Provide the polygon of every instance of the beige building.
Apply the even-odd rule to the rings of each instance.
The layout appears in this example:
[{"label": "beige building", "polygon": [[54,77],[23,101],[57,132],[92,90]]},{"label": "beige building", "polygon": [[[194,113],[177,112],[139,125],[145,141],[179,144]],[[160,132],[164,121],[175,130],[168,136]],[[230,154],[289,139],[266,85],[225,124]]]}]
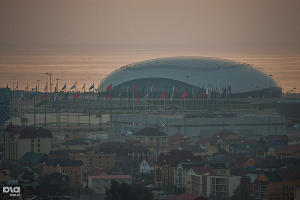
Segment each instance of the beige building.
[{"label": "beige building", "polygon": [[201,168],[197,169],[191,169],[187,176],[187,192],[190,194],[195,194],[201,196],[208,197],[214,199],[224,199],[232,197],[234,190],[239,186],[240,182],[240,177],[238,176],[226,175],[217,175],[209,170],[204,168]]},{"label": "beige building", "polygon": [[142,144],[149,147],[154,147],[167,146],[168,144],[168,137],[166,133],[160,131],[156,128],[147,127],[135,133],[134,134],[135,138]]},{"label": "beige building", "polygon": [[37,152],[47,154],[49,153],[52,147],[52,139],[53,137],[51,131],[47,129],[32,127],[21,127],[12,125],[8,125],[4,131],[4,156],[6,160],[17,160],[21,158],[26,152]]}]

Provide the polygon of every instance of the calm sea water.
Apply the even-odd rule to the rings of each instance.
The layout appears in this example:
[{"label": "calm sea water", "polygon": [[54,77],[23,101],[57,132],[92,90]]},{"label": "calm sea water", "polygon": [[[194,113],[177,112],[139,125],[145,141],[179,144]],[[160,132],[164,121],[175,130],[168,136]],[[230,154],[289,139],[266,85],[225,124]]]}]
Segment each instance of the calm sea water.
[{"label": "calm sea water", "polygon": [[85,82],[87,88],[92,84],[98,85],[103,78],[113,71],[127,64],[148,59],[163,57],[178,56],[200,56],[224,58],[251,64],[256,68],[272,76],[279,85],[283,88],[285,92],[295,88],[298,93],[300,90],[300,56],[295,53],[282,54],[278,53],[229,52],[204,51],[188,50],[167,50],[167,51],[136,49],[112,49],[108,50],[82,50],[72,51],[68,50],[64,51],[41,51],[35,50],[27,51],[11,52],[7,53],[3,52],[0,53],[0,86],[7,86],[11,87],[18,85],[19,89],[25,89],[28,83],[29,89],[34,88],[39,79],[40,90],[43,91],[47,80],[46,72],[51,72],[54,84],[58,78],[59,89],[66,83],[69,89],[77,81],[77,89],[81,89]]}]

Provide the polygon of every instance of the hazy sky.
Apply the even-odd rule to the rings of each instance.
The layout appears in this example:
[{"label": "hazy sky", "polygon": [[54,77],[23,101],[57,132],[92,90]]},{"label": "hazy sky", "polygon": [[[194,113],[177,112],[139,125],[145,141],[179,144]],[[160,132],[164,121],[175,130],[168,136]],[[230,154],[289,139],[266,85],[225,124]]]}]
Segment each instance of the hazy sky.
[{"label": "hazy sky", "polygon": [[285,49],[300,50],[300,0],[294,0],[96,0],[0,0],[0,48],[5,48],[13,46],[58,45],[73,45],[94,46],[100,45],[117,46],[133,46],[138,45],[146,47],[157,46],[194,46],[198,48],[214,47],[224,49],[228,48]]}]

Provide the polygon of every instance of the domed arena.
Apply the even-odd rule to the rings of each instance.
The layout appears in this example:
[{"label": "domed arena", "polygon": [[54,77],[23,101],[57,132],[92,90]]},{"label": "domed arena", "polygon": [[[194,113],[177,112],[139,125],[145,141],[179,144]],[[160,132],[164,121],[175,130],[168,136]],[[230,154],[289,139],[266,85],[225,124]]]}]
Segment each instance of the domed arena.
[{"label": "domed arena", "polygon": [[168,58],[161,58],[139,62],[123,66],[109,75],[100,83],[99,90],[105,91],[110,90],[113,96],[127,96],[134,92],[142,96],[149,95],[153,98],[159,98],[163,92],[165,96],[180,97],[184,93],[189,97],[193,97],[213,93],[219,96],[246,97],[277,97],[281,95],[281,89],[275,82],[272,77],[256,69],[251,65],[244,63],[240,63],[228,60],[202,57],[172,57]]}]

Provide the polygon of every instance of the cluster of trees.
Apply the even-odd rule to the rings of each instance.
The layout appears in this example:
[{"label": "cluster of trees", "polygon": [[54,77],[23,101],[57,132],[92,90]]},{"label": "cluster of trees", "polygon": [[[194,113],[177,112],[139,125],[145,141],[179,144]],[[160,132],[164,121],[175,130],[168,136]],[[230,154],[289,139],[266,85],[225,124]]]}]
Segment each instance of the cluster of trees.
[{"label": "cluster of trees", "polygon": [[151,200],[153,199],[153,195],[151,191],[149,191],[144,187],[141,185],[134,184],[120,183],[114,181],[114,182],[111,183],[111,185],[110,189],[106,190],[106,195],[105,200]]}]

